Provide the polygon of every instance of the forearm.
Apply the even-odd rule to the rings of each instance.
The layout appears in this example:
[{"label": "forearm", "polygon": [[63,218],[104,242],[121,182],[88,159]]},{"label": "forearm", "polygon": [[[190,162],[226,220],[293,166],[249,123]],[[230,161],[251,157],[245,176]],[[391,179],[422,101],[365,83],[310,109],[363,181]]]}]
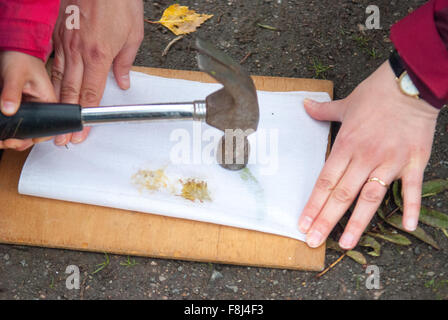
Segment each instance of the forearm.
[{"label": "forearm", "polygon": [[13,1],[9,0],[0,0],[0,51],[17,51],[29,54],[38,58],[44,61],[46,60],[51,51],[51,40],[54,27],[59,11],[59,0],[17,0]]},{"label": "forearm", "polygon": [[434,106],[439,109],[448,102],[448,0],[431,0],[425,5],[418,9],[413,13],[393,26],[391,32],[391,38],[395,46],[404,62],[410,76],[414,83],[420,91],[420,96]]}]

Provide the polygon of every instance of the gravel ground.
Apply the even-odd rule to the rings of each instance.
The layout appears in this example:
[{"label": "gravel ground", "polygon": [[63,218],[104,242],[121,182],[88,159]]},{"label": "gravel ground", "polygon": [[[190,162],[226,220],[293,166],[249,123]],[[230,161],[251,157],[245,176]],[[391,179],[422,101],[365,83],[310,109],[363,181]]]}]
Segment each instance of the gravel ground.
[{"label": "gravel ground", "polygon": [[[368,257],[368,262],[380,268],[380,289],[368,290],[365,285],[367,274],[362,266],[346,258],[322,278],[316,279],[316,273],[188,262],[169,260],[109,255],[110,263],[100,271],[93,273],[106,258],[104,254],[19,246],[0,245],[0,299],[448,299],[448,238],[439,230],[425,228],[440,244],[441,250],[435,250],[414,238],[410,247],[402,247],[383,242],[381,257]],[[185,0],[180,3],[201,12],[215,14],[198,32],[238,59],[248,56],[243,65],[253,74],[290,77],[325,78],[335,82],[335,98],[344,98],[388,57],[392,47],[388,36],[391,25],[425,2],[420,0],[398,1],[355,1],[307,0],[301,1],[261,0],[193,1]],[[161,26],[146,23],[146,35],[136,60],[136,65],[166,68],[197,70],[188,36],[176,43],[165,58],[161,56],[166,44],[175,37]],[[448,113],[446,109],[440,115],[431,159],[424,179],[448,178]],[[381,13],[381,30],[363,30],[366,17],[365,8],[371,4],[378,5]],[[78,265],[81,271],[81,290],[68,290],[65,285],[67,265]],[[157,21],[171,1],[145,1],[145,17]],[[441,211],[448,212],[448,192],[427,200],[426,204]],[[327,249],[326,260],[328,264],[340,257],[338,253]],[[260,27],[256,24],[268,25],[279,29],[275,31]],[[330,68],[324,72],[316,72],[316,65]]]}]

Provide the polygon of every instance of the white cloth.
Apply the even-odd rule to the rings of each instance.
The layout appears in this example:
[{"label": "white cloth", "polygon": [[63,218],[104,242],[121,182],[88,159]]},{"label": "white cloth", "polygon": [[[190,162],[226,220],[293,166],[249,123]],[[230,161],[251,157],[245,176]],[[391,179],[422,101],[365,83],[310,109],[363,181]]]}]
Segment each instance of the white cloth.
[{"label": "white cloth", "polygon": [[[216,145],[217,141],[206,140],[223,135],[219,131],[205,124],[182,121],[105,125],[93,128],[87,140],[83,144],[58,147],[50,141],[34,146],[23,168],[19,184],[19,193],[28,195],[77,202],[221,224],[291,237],[303,241],[306,237],[298,231],[298,219],[324,163],[328,140],[329,124],[311,119],[303,109],[303,100],[306,96],[319,101],[330,101],[327,93],[296,92],[278,93],[259,91],[260,115],[259,131],[249,137],[252,149],[247,170],[234,172],[223,169],[217,163],[207,164],[201,163],[201,155],[210,153],[210,148]],[[131,76],[132,88],[126,91],[120,90],[110,75],[101,105],[111,105],[202,100],[209,94],[219,89],[221,85],[163,78],[133,72]],[[153,170],[163,169],[167,178],[167,186],[156,191],[150,191],[138,187],[132,177],[140,170]],[[207,183],[211,201],[195,202],[179,197],[181,190],[180,179],[184,182],[193,178]],[[203,159],[217,162],[214,156]],[[185,148],[180,142],[185,142],[191,147]],[[182,159],[191,163],[178,163]]]}]

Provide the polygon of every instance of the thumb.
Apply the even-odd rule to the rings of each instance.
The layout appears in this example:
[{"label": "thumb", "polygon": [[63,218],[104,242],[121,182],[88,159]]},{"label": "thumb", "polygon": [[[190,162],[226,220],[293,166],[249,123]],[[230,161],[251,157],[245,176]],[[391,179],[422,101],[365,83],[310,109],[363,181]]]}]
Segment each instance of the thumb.
[{"label": "thumb", "polygon": [[344,100],[339,100],[328,102],[319,102],[306,98],[303,103],[306,111],[311,117],[317,120],[322,121],[336,121],[341,122],[344,114],[345,108]]},{"label": "thumb", "polygon": [[7,116],[12,116],[18,111],[21,101],[23,89],[26,81],[25,75],[20,72],[15,73],[10,71],[3,80],[3,88],[1,93],[1,97],[0,101],[2,113]]},{"label": "thumb", "polygon": [[130,76],[129,74],[137,53],[138,47],[136,48],[132,46],[125,46],[120,52],[114,60],[113,65],[113,69],[114,75],[118,85],[121,89],[125,90],[129,89],[130,85]]}]

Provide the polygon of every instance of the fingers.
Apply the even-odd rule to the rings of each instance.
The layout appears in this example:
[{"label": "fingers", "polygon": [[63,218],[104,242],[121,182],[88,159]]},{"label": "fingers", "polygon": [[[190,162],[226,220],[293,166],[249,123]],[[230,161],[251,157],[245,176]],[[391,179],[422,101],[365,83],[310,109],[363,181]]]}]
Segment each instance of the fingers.
[{"label": "fingers", "polygon": [[424,168],[416,168],[418,167],[412,169],[408,172],[403,175],[402,179],[403,207],[403,227],[409,231],[413,231],[417,228],[421,205],[421,199],[422,187],[424,175]]},{"label": "fingers", "polygon": [[51,80],[53,84],[56,96],[60,99],[60,96],[62,84],[64,72],[65,62],[65,58],[64,51],[61,45],[58,45],[56,42],[55,47],[55,56],[53,62],[51,73]]},{"label": "fingers", "polygon": [[[94,55],[86,60],[82,82],[80,97],[80,104],[84,107],[91,107],[99,105],[106,85],[106,83],[112,60],[106,58],[101,54],[97,55]],[[80,132],[73,133],[71,140],[72,143],[81,143],[86,139],[91,129],[89,128],[85,128]]]},{"label": "fingers", "polygon": [[30,139],[23,140],[15,139],[8,139],[4,141],[3,142],[3,148],[8,149],[14,149],[18,151],[23,151],[30,147],[34,144],[32,140]]},{"label": "fingers", "polygon": [[[64,70],[63,77],[59,94],[60,101],[63,103],[78,104],[80,98],[82,83],[83,79],[84,67],[81,55],[76,51],[72,51],[69,56],[68,56],[63,59],[65,62],[63,69],[60,68],[59,70]],[[60,135],[55,138],[55,144],[60,146],[65,145],[72,139],[72,134],[63,134],[65,135]]]},{"label": "fingers", "polygon": [[350,164],[344,175],[331,193],[327,201],[312,225],[308,232],[306,241],[310,247],[318,247],[325,241],[329,234],[336,224],[348,209],[356,197],[365,181],[366,181],[371,170],[367,169],[364,163],[356,162]]},{"label": "fingers", "polygon": [[321,210],[324,206],[328,198],[344,173],[350,161],[350,155],[343,152],[339,149],[336,144],[316,182],[310,197],[302,212],[299,222],[299,228],[302,233],[307,233],[309,230],[313,222],[319,214]]},{"label": "fingers", "polygon": [[346,108],[345,104],[345,100],[338,100],[330,102],[326,102],[320,103],[310,99],[304,99],[304,105],[306,110],[309,115],[313,118],[320,121],[337,121],[341,122]]},{"label": "fingers", "polygon": [[129,73],[135,59],[139,46],[126,46],[118,55],[114,60],[113,65],[113,69],[114,75],[118,85],[121,89],[125,90],[129,89],[130,85],[130,77]]},{"label": "fingers", "polygon": [[[379,207],[389,187],[383,185],[377,181],[367,181],[362,188],[359,196],[358,201],[341,238],[339,242],[340,247],[347,250],[354,248],[374,215]],[[398,168],[392,168],[389,166],[383,166],[376,169],[369,175],[369,179],[374,177],[379,179],[388,185],[390,185],[396,177],[399,170]]]},{"label": "fingers", "polygon": [[22,94],[27,79],[24,73],[17,69],[11,68],[4,77],[3,82],[3,86],[0,99],[1,105],[1,110],[3,114],[7,116],[11,116],[15,114],[19,108],[21,102]]}]

